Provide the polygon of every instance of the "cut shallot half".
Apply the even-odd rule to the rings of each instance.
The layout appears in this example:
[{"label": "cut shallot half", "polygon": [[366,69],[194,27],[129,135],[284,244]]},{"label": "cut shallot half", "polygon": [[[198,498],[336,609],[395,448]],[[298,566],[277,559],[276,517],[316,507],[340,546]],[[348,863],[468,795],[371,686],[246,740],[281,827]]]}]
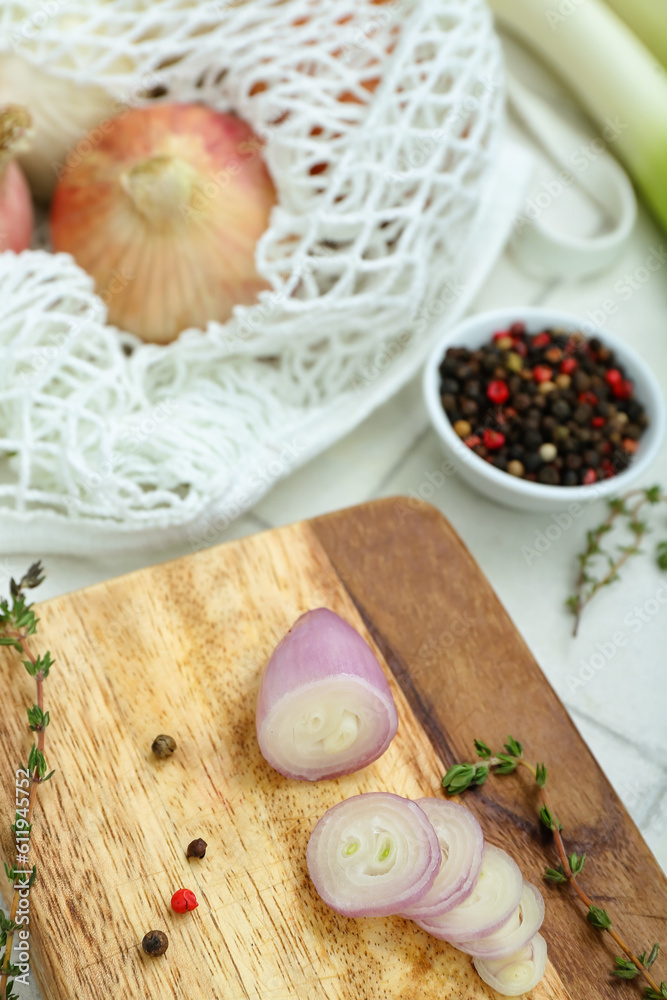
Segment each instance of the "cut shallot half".
[{"label": "cut shallot half", "polygon": [[429,797],[415,800],[425,813],[436,831],[440,845],[442,860],[438,874],[431,888],[420,901],[403,911],[401,915],[413,919],[428,920],[451,910],[471,894],[478,879],[482,865],[484,850],[484,840],[481,827],[470,811],[459,804],[443,799]]},{"label": "cut shallot half", "polygon": [[475,941],[457,942],[456,947],[462,951],[485,960],[497,960],[513,955],[525,947],[540,929],[544,920],[545,906],[541,892],[531,883],[524,881],[522,895],[519,905],[506,923],[494,933]]},{"label": "cut shallot half", "polygon": [[523,878],[519,868],[510,856],[500,848],[486,844],[480,874],[470,895],[450,911],[427,920],[417,919],[415,923],[434,936],[456,945],[458,941],[472,941],[492,934],[506,922],[518,906],[523,890]]},{"label": "cut shallot half", "polygon": [[365,793],[348,798],[329,809],[320,819],[312,832],[307,849],[308,871],[318,893],[329,907],[347,917],[384,916],[399,913],[425,895],[435,879],[440,865],[441,852],[437,836],[425,813],[413,801],[391,793]]},{"label": "cut shallot half", "polygon": [[286,777],[314,781],[351,773],[367,766],[384,753],[397,731],[398,718],[390,688],[376,656],[362,637],[348,622],[327,608],[317,608],[302,615],[275,648],[262,678],[256,707],[256,729],[261,752],[269,764]]},{"label": "cut shallot half", "polygon": [[496,960],[483,959],[476,957],[472,961],[478,974],[483,981],[498,993],[505,996],[520,996],[532,990],[541,980],[545,972],[547,955],[547,944],[538,932],[524,948],[512,955]]}]

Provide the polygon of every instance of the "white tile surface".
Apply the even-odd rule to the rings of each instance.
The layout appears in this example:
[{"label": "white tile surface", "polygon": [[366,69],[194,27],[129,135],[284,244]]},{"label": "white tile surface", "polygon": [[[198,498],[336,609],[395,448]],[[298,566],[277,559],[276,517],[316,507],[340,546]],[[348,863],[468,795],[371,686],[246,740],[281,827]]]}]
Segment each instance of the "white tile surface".
[{"label": "white tile surface", "polygon": [[[448,517],[482,567],[664,869],[667,869],[667,681],[664,656],[667,634],[667,603],[636,625],[636,608],[644,609],[667,581],[648,557],[635,560],[624,574],[623,582],[603,593],[586,613],[578,639],[570,636],[572,620],[562,606],[574,579],[576,553],[581,549],[585,529],[599,522],[606,511],[599,503],[590,508],[541,555],[532,559],[525,551],[553,520],[547,515],[532,515],[503,509],[477,495],[454,475],[428,498]],[[428,475],[444,461],[435,434],[429,429],[417,379],[345,439],[273,489],[250,514],[243,516],[216,540],[223,541],[392,493],[429,493]],[[581,314],[605,309],[608,328],[637,347],[651,363],[667,392],[667,265],[633,291],[622,290],[651,249],[662,246],[664,238],[642,211],[630,248],[609,273],[581,283],[542,282],[523,274],[508,253],[498,263],[474,305],[474,311],[507,304],[546,303]],[[48,559],[48,578],[39,596],[48,597],[139,568],[149,561],[144,555],[94,561],[59,558]],[[0,590],[9,575],[19,575],[30,560],[17,556],[0,562]],[[537,87],[560,107],[568,106],[560,88],[541,76]],[[653,479],[667,485],[667,453],[664,449],[653,469]],[[163,552],[164,560],[189,551],[185,546]],[[622,631],[625,640],[609,654],[613,635]],[[667,538],[665,513],[658,519]],[[647,543],[648,550],[659,535],[657,531]]]}]

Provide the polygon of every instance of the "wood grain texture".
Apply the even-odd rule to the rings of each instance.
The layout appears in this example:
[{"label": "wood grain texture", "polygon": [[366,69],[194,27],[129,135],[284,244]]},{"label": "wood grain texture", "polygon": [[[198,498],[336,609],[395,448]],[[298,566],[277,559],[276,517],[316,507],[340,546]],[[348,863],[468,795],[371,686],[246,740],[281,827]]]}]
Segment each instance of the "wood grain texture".
[{"label": "wood grain texture", "polygon": [[[477,567],[445,520],[429,507],[410,513],[397,501],[383,501],[212,549],[40,605],[39,645],[58,658],[45,694],[52,715],[47,756],[57,775],[38,795],[32,856],[41,874],[31,904],[31,952],[45,1000],[101,1000],[110,996],[188,1000],[316,1000],[494,998],[472,971],[469,959],[399,918],[348,920],[328,910],[313,891],[305,867],[305,847],[315,822],[330,805],[360,791],[384,789],[412,797],[436,793],[444,765],[467,755],[474,735],[501,742],[509,731],[524,739],[532,755],[549,760],[553,786],[573,848],[592,851],[592,874],[624,925],[634,925],[640,946],[665,939],[666,881]],[[399,711],[400,733],[380,761],[357,775],[317,784],[289,781],[270,769],[259,755],[254,729],[254,702],[261,672],[271,649],[300,613],[325,604],[356,625],[383,657]],[[550,966],[534,1000],[620,996],[618,985],[607,986],[609,958],[565,897],[547,888]],[[518,777],[494,782],[466,800],[482,821],[488,839],[509,849],[532,880],[538,882],[549,840],[541,837]],[[0,655],[2,761],[19,761],[26,754],[25,705],[32,700],[31,682],[12,652]],[[171,942],[165,958],[149,960],[140,949],[141,937],[151,928],[165,929]],[[181,885],[195,890],[201,905],[192,914],[176,915],[169,908],[170,894]],[[179,744],[173,759],[159,761],[149,747],[158,732],[170,732]],[[186,860],[186,844],[199,835],[210,844],[205,860]],[[14,796],[5,766],[0,815],[11,816]],[[565,795],[571,771],[578,773],[582,793]],[[2,853],[13,856],[5,822],[0,827]]]}]

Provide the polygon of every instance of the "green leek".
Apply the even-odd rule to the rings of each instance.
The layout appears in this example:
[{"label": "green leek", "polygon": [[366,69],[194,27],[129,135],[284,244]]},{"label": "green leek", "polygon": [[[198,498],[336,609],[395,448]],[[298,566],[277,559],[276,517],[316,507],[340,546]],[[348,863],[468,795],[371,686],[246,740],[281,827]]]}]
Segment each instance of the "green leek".
[{"label": "green leek", "polygon": [[607,0],[608,3],[663,65],[667,68],[667,0]]},{"label": "green leek", "polygon": [[601,0],[498,0],[490,0],[490,5],[501,24],[537,50],[539,54],[569,85],[598,126],[602,139],[624,164],[659,222],[667,231],[667,72],[624,22]]}]

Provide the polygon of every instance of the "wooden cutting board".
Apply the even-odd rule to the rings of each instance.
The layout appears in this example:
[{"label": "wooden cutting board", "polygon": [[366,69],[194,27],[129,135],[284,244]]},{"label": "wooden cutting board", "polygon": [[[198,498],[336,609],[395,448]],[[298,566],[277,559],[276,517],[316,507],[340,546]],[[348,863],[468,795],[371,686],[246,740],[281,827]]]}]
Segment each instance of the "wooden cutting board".
[{"label": "wooden cutting board", "polygon": [[[307,839],[317,819],[331,804],[363,790],[386,790],[412,797],[438,793],[441,774],[454,760],[469,759],[475,736],[499,746],[509,733],[522,740],[530,757],[548,762],[552,793],[571,849],[590,854],[585,882],[615,914],[619,927],[640,950],[667,939],[667,887],[665,878],[481,572],[446,520],[435,509],[392,498],[224,545],[41,604],[38,648],[49,648],[57,660],[46,689],[51,714],[48,755],[57,775],[39,791],[32,853],[40,874],[31,901],[31,965],[46,1000],[106,1000],[110,997],[197,1000],[316,1000],[436,1000],[495,997],[476,976],[467,957],[399,918],[349,920],[326,909],[309,882],[305,864]],[[254,729],[254,703],[261,670],[272,648],[300,613],[325,604],[351,621],[382,655],[399,710],[400,732],[383,758],[359,774],[318,784],[291,781],[274,772],[259,755]],[[550,962],[544,981],[531,995],[542,1000],[638,997],[637,985],[610,981],[612,952],[600,934],[586,925],[567,891],[543,884],[540,872],[555,859],[549,835],[536,824],[533,791],[520,775],[494,780],[465,798],[491,841],[511,851],[527,877],[544,888]],[[31,682],[10,650],[0,655],[0,743],[3,774],[0,802],[2,855],[13,856],[7,828],[13,809],[12,766],[26,756],[25,705],[33,700]],[[148,959],[139,946],[144,933],[153,928],[165,929],[171,942],[165,958]],[[175,915],[168,906],[172,893],[181,885],[195,890],[201,905],[194,913]],[[172,733],[179,747],[171,760],[157,760],[149,749],[156,733]],[[185,846],[197,836],[210,844],[204,861],[186,861]]]}]

